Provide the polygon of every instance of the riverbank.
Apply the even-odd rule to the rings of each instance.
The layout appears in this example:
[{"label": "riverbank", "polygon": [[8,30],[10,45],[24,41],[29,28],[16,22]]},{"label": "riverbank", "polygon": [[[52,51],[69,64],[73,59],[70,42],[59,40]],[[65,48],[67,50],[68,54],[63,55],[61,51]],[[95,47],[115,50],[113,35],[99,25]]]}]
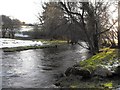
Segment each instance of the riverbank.
[{"label": "riverbank", "polygon": [[36,49],[51,48],[56,48],[60,45],[62,45],[68,43],[66,41],[58,40],[52,40],[54,41],[40,39],[32,40],[22,40],[10,39],[6,39],[4,40],[3,38],[4,42],[3,40],[1,46],[2,44],[1,48],[2,47],[1,49],[5,52],[10,52],[19,51],[32,49]]},{"label": "riverbank", "polygon": [[97,54],[86,60],[82,61],[76,65],[73,66],[69,68],[65,71],[64,76],[63,76],[59,79],[58,80],[55,84],[57,86],[71,88],[93,88],[97,89],[97,88],[101,89],[110,88],[117,88],[119,87],[120,89],[120,65],[119,67],[120,59],[120,55],[119,57],[120,53],[119,50],[115,49],[114,49],[104,48],[106,49],[101,49],[101,52]]}]

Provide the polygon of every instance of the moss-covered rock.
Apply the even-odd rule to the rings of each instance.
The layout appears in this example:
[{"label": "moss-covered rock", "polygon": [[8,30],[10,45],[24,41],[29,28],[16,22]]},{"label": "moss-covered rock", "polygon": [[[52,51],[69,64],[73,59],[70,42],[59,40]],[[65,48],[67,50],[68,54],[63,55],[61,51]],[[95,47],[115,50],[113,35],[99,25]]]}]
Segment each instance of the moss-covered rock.
[{"label": "moss-covered rock", "polygon": [[112,72],[109,70],[107,70],[109,69],[101,65],[100,65],[96,67],[94,73],[94,75],[105,77],[107,77],[112,76]]}]

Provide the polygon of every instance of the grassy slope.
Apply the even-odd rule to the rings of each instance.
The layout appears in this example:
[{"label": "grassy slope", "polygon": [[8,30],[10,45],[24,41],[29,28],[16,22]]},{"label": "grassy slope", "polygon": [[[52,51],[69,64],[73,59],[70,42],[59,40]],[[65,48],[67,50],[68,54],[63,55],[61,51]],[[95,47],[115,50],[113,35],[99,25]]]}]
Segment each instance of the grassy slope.
[{"label": "grassy slope", "polygon": [[[101,65],[103,65],[112,70],[117,61],[118,64],[119,62],[118,57],[119,53],[118,55],[118,50],[116,49],[112,49],[106,48],[101,50],[102,52],[95,55],[88,59],[84,61],[82,61],[80,62],[80,66],[87,68],[92,69],[94,70],[96,66]],[[113,67],[111,67],[112,65]]]},{"label": "grassy slope", "polygon": [[[106,67],[111,69],[112,70],[114,69],[114,65],[118,63],[120,63],[120,60],[118,60],[118,55],[120,55],[120,51],[119,53],[117,49],[112,49],[106,48],[102,50],[102,52],[97,54],[86,60],[80,62],[80,66],[81,66],[92,71],[97,67],[95,66],[102,65]],[[110,79],[106,78],[108,79],[104,78],[106,79],[101,79],[97,77],[91,79],[90,80],[82,81],[77,81],[71,82],[73,83],[69,85],[69,87],[74,88],[103,88],[105,90],[106,90],[105,88],[113,88],[118,86],[119,84],[120,86],[120,79],[118,78],[113,78],[115,79],[111,78]]]},{"label": "grassy slope", "polygon": [[[116,77],[110,78],[103,78],[96,76],[89,79],[83,80],[80,79],[76,76],[72,76],[68,77],[62,78],[60,82],[61,82],[60,86],[63,87],[78,88],[91,88],[89,89],[94,88],[96,90],[102,89],[103,90],[110,90],[107,88],[112,88],[116,87],[115,88],[119,85],[120,85],[120,78]],[[100,53],[97,54],[86,60],[82,61],[80,61],[79,65],[84,68],[91,70],[89,71],[94,71],[97,66],[100,65],[104,66],[111,69],[111,70],[115,68],[113,67],[118,63],[120,63],[120,60],[118,60],[118,55],[120,55],[120,54],[117,49],[113,49],[105,48],[106,49],[102,49]]]}]

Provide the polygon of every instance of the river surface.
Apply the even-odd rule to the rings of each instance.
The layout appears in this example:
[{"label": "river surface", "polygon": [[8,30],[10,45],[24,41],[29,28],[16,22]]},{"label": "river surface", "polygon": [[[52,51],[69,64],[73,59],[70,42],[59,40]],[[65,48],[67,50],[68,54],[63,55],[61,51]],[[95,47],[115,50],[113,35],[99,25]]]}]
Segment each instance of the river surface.
[{"label": "river surface", "polygon": [[2,55],[2,88],[45,88],[50,87],[56,82],[54,81],[58,78],[56,76],[60,74],[58,73],[63,73],[69,67],[75,64],[81,60],[83,60],[90,56],[88,52],[84,49],[79,46],[75,45],[76,46],[66,45],[64,46],[59,46],[56,48],[37,49],[32,50],[28,50],[17,52],[3,52]]}]

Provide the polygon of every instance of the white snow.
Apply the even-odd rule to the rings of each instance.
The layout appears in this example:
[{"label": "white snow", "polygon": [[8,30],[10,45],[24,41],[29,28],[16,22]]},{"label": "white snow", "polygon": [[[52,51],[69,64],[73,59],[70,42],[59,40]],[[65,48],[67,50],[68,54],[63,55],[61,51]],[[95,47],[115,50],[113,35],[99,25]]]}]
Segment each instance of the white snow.
[{"label": "white snow", "polygon": [[15,36],[20,37],[30,37],[27,35],[23,35],[22,33],[20,34],[21,33],[16,33]]},{"label": "white snow", "polygon": [[0,48],[5,48],[5,47],[9,48],[14,47],[29,46],[40,46],[44,44],[40,41],[24,40],[20,40],[12,39],[4,38],[0,38]]}]

